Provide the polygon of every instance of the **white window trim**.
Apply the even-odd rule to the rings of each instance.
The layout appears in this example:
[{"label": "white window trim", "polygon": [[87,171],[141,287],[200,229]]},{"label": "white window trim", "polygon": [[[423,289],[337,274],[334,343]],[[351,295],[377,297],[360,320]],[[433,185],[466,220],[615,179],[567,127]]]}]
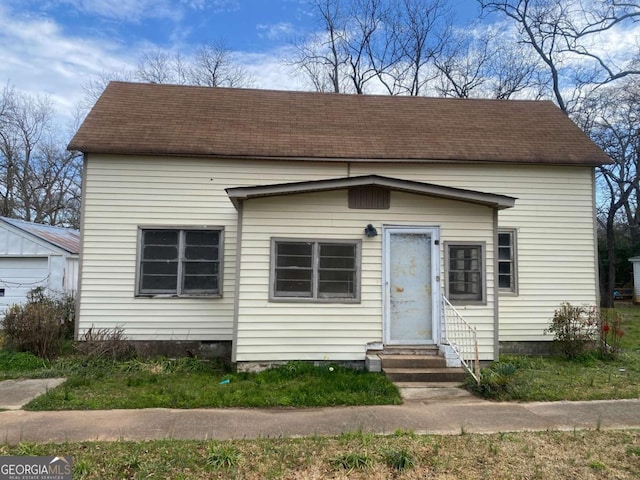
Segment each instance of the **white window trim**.
[{"label": "white window trim", "polygon": [[[361,280],[362,276],[361,261],[361,240],[328,239],[324,238],[271,238],[270,255],[269,298],[269,302],[316,303],[334,303],[338,304],[351,303],[360,303],[361,299]],[[279,242],[310,243],[314,244],[313,250],[312,283],[312,297],[290,296],[276,296],[275,288],[276,254],[276,244]],[[354,245],[356,249],[355,256],[355,278],[354,297],[319,297],[317,284],[319,255],[317,257],[317,252],[319,244],[341,244]]]},{"label": "white window trim", "polygon": [[511,274],[512,278],[512,284],[511,288],[499,288],[499,266],[500,262],[499,253],[499,241],[497,246],[498,256],[498,270],[496,273],[497,283],[500,295],[507,296],[518,296],[519,292],[518,271],[518,252],[517,229],[507,227],[498,229],[498,234],[503,234],[507,233],[511,235],[511,254],[512,270]]},{"label": "white window trim", "polygon": [[[224,227],[220,226],[180,226],[158,225],[145,225],[143,226],[138,226],[137,239],[136,264],[135,291],[135,297],[146,298],[223,298],[224,262]],[[176,293],[153,293],[141,292],[141,281],[142,279],[141,270],[143,242],[142,243],[143,232],[147,230],[178,230],[181,244],[185,231],[215,231],[219,232],[219,244],[218,293],[197,292],[189,293],[181,293],[182,283],[183,283],[182,272],[181,252],[179,252],[179,257]]]},{"label": "white window trim", "polygon": [[[486,255],[486,242],[480,241],[444,241],[445,265],[445,289],[447,299],[454,305],[485,305],[487,304]],[[449,269],[450,261],[449,248],[454,246],[471,247],[480,247],[480,286],[482,290],[480,300],[460,299],[451,298],[449,290],[450,283],[449,280]]]}]

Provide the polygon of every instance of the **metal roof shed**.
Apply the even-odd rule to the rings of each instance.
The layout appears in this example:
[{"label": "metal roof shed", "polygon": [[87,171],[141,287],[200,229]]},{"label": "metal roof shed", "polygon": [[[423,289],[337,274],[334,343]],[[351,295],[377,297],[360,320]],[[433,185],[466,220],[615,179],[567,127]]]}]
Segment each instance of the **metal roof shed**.
[{"label": "metal roof shed", "polygon": [[7,307],[13,304],[24,302],[29,291],[37,287],[45,287],[49,293],[73,293],[77,290],[79,254],[79,231],[71,229],[42,225],[0,216],[0,313],[4,313]]}]

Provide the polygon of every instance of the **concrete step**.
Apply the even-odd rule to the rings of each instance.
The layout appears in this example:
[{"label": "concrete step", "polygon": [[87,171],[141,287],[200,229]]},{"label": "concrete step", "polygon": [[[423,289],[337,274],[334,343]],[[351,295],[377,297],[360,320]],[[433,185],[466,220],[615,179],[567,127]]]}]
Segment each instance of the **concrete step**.
[{"label": "concrete step", "polygon": [[457,382],[462,383],[466,377],[466,371],[462,368],[449,368],[446,367],[442,368],[384,368],[382,369],[386,376],[393,382],[422,382],[426,383],[439,382]]},{"label": "concrete step", "polygon": [[401,346],[385,346],[383,350],[377,351],[369,353],[375,353],[382,356],[391,355],[438,355],[439,351],[438,346],[434,345],[405,345]]},{"label": "concrete step", "polygon": [[460,388],[461,382],[454,381],[456,382],[395,382],[394,385],[398,388],[411,388],[434,389],[439,389]]},{"label": "concrete step", "polygon": [[382,368],[403,368],[407,369],[432,368],[442,368],[446,367],[446,362],[445,358],[437,355],[397,355],[399,354],[393,355],[387,354],[385,355],[380,355],[381,363]]}]

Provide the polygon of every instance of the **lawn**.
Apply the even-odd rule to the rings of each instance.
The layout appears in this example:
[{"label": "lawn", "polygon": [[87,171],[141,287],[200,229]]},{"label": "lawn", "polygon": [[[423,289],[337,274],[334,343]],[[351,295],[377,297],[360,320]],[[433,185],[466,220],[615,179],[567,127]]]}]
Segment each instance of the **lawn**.
[{"label": "lawn", "polygon": [[623,328],[625,333],[621,340],[621,352],[616,360],[603,360],[596,354],[587,354],[573,360],[566,359],[562,357],[537,357],[506,355],[500,355],[500,362],[484,373],[488,377],[492,377],[498,385],[496,390],[486,389],[484,393],[489,397],[507,401],[511,400],[524,401],[587,400],[640,398],[640,307],[629,303],[616,306],[625,318]]},{"label": "lawn", "polygon": [[418,435],[402,430],[386,437],[365,433],[350,433],[335,437],[319,437],[223,441],[193,441],[171,440],[136,442],[92,442],[34,445],[0,446],[0,455],[70,455],[73,460],[73,478],[77,480],[111,478],[150,479],[174,479],[237,478],[248,479],[302,478],[309,479],[338,478],[362,479],[415,478],[471,479],[494,478],[560,480],[578,478],[585,480],[606,478],[635,479],[640,477],[640,431],[601,431],[505,433],[490,435],[464,434],[453,436]]},{"label": "lawn", "polygon": [[[0,350],[0,379],[65,376],[68,381],[26,405],[27,410],[106,409],[127,408],[306,407],[349,405],[400,404],[401,399],[396,387],[380,374],[354,370],[327,363],[317,367],[301,362],[294,362],[258,374],[234,373],[221,363],[204,361],[190,358],[114,361],[68,356],[49,362],[25,353],[12,353]],[[602,360],[595,354],[585,355],[575,360],[553,357],[503,356],[492,368],[483,370],[483,376],[490,379],[490,389],[483,383],[481,393],[485,397],[508,401],[590,400],[640,398],[640,306],[626,304],[618,309],[625,315],[622,351],[616,360]]]},{"label": "lawn", "polygon": [[316,366],[302,362],[294,362],[258,373],[232,373],[219,362],[210,362],[189,358],[173,359],[157,358],[148,360],[110,361],[62,360],[36,372],[46,376],[54,374],[66,376],[68,381],[25,405],[25,410],[129,409],[163,407],[174,408],[261,407],[312,407],[346,405],[400,404],[401,400],[398,390],[384,375],[327,364]]}]

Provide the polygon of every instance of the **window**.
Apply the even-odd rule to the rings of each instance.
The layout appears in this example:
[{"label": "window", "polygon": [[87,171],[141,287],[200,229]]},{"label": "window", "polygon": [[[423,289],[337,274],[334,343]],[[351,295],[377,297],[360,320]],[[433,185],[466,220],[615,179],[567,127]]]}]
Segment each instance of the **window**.
[{"label": "window", "polygon": [[461,303],[470,302],[485,302],[484,289],[484,274],[483,270],[484,258],[484,244],[455,244],[447,243],[447,273],[448,277],[447,284],[449,301]]},{"label": "window", "polygon": [[176,295],[180,296],[199,295],[221,296],[221,266],[222,229],[141,229],[140,241],[138,295]]},{"label": "window", "polygon": [[329,241],[273,240],[272,245],[272,298],[301,299],[322,301],[335,300],[341,301],[358,300],[359,294],[359,242]]},{"label": "window", "polygon": [[499,230],[498,237],[498,274],[499,288],[501,292],[506,292],[517,293],[516,242],[516,231],[512,229],[508,230]]}]

